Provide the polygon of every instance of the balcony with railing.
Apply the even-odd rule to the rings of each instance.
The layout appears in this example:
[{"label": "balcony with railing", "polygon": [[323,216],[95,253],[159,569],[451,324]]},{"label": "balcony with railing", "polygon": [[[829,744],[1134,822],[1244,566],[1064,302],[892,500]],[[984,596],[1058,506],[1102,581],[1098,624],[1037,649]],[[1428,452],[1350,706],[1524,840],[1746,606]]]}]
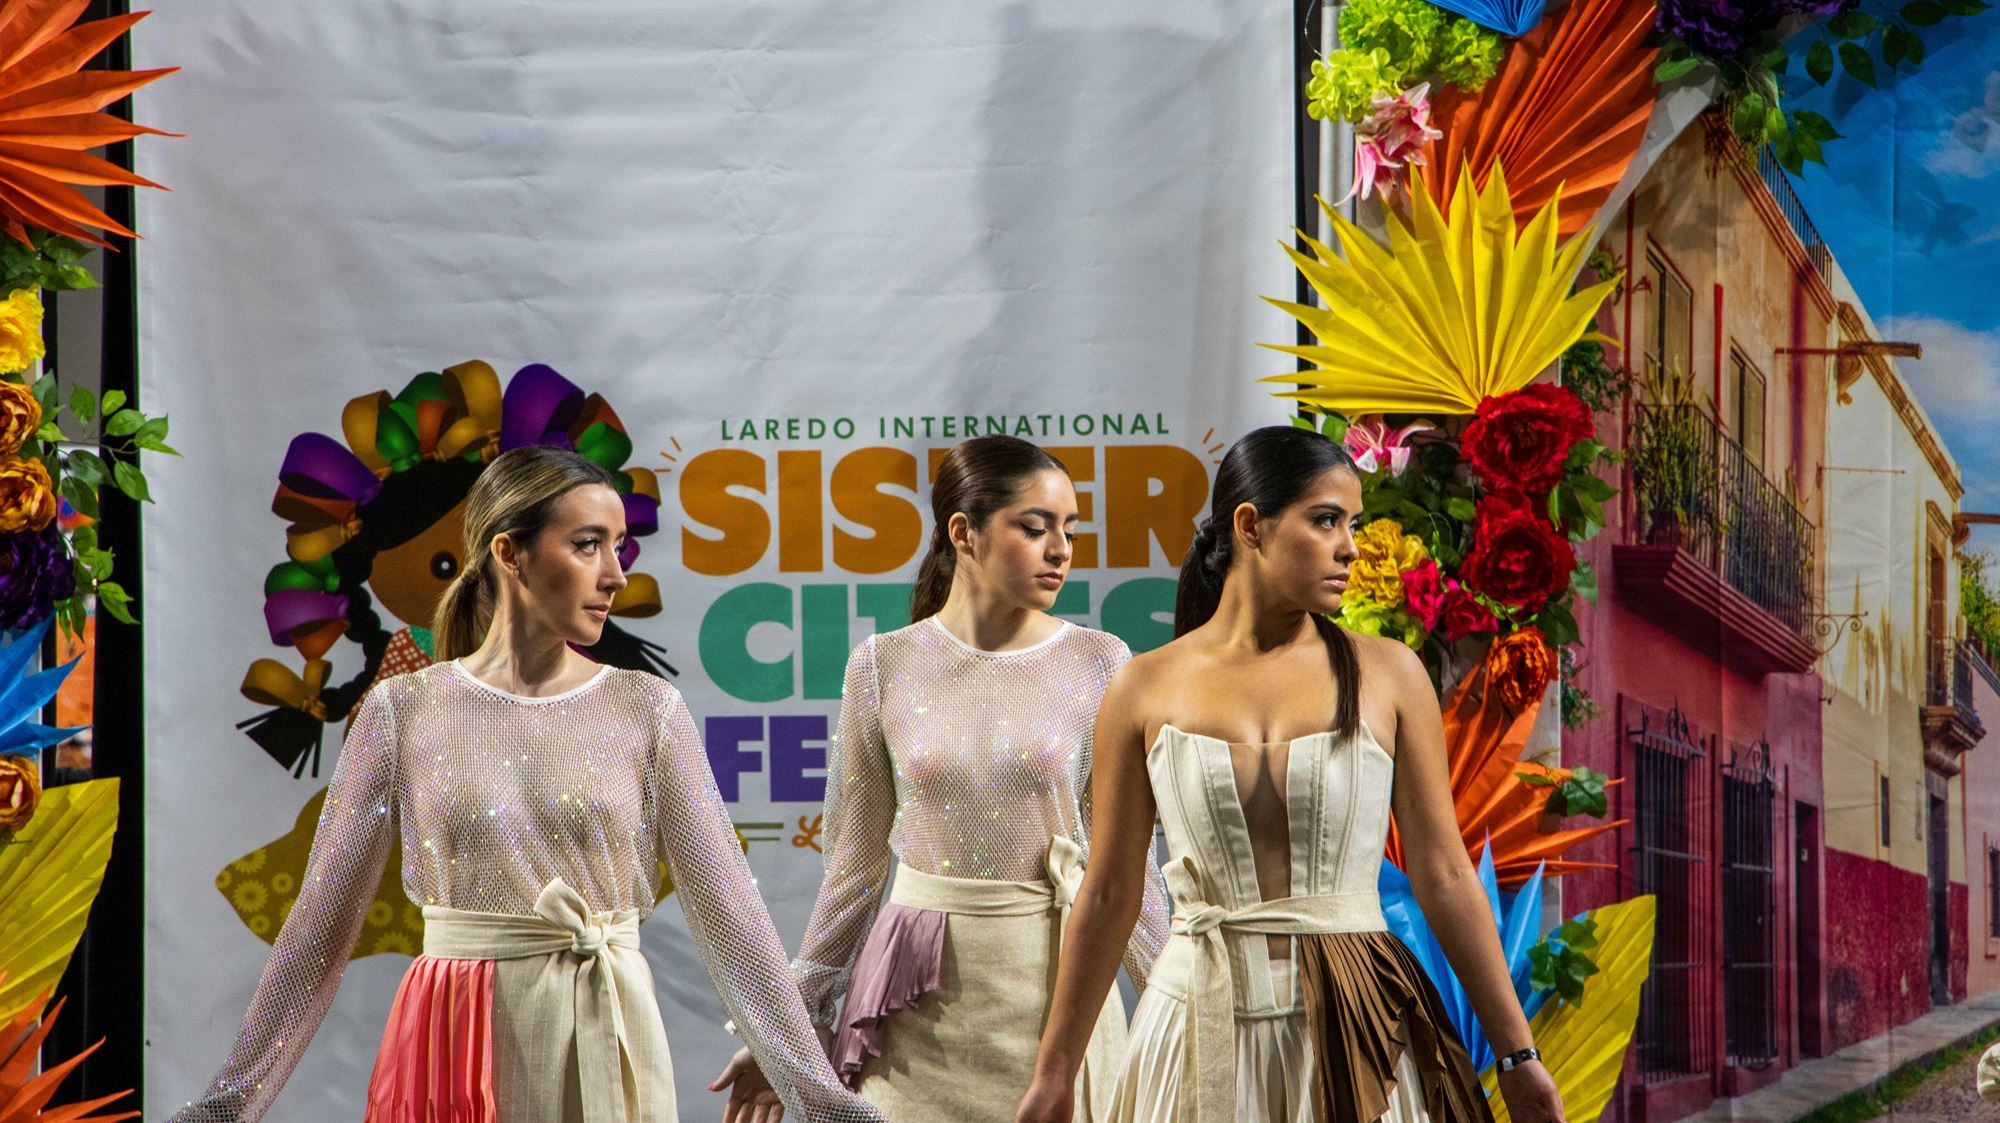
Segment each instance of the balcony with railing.
[{"label": "balcony with railing", "polygon": [[1920,713],[1925,742],[1925,761],[1931,769],[1947,776],[1956,775],[1961,771],[1960,755],[1978,745],[1985,731],[1974,702],[1973,678],[1979,654],[1966,641],[1935,639],[1930,643],[1925,702]]},{"label": "balcony with railing", "polygon": [[1714,654],[1754,672],[1810,670],[1818,656],[1810,638],[1815,602],[1813,588],[1815,536],[1812,522],[1697,405],[1636,405],[1627,439],[1629,490],[1635,504],[1623,541],[1612,549],[1618,585],[1691,642],[1717,648]]}]

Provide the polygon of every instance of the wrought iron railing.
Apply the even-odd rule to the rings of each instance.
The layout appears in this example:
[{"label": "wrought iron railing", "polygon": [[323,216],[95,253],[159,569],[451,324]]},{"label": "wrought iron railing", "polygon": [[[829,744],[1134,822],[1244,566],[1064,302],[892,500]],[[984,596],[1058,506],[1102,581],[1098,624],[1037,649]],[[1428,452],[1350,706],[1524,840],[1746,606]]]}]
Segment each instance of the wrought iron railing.
[{"label": "wrought iron railing", "polygon": [[1965,641],[1933,640],[1929,663],[1926,703],[1932,706],[1952,706],[1966,726],[1983,733],[1983,727],[1975,706],[1973,692],[1974,659],[1979,658]]},{"label": "wrought iron railing", "polygon": [[1801,511],[1697,405],[1640,405],[1627,444],[1637,516],[1630,530],[1634,541],[1680,546],[1781,623],[1804,637],[1809,630],[1814,601],[1812,583],[1814,527]]},{"label": "wrought iron railing", "polygon": [[1830,279],[1831,254],[1797,195],[1771,148],[1767,145],[1757,152],[1757,164],[1760,177],[1805,250],[1808,258],[1823,279]]}]

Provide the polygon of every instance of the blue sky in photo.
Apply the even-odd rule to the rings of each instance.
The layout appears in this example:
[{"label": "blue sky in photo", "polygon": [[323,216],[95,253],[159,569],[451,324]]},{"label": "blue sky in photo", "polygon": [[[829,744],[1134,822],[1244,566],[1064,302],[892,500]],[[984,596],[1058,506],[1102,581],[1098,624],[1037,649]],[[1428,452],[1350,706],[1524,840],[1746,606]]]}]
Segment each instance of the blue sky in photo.
[{"label": "blue sky in photo", "polygon": [[[1920,71],[1904,67],[1874,90],[1841,73],[1823,89],[1803,76],[1802,52],[1825,32],[1810,29],[1793,39],[1793,74],[1786,87],[1788,106],[1823,113],[1844,136],[1824,144],[1825,166],[1809,165],[1795,184],[1800,199],[1885,338],[1922,343],[1924,360],[1899,360],[1901,370],[1962,469],[1965,511],[2000,512],[2000,6],[1986,13],[1920,29],[1929,51]],[[1975,527],[1969,547],[2000,553],[2000,526]],[[1870,0],[1866,10],[1893,13],[1895,7]]]}]

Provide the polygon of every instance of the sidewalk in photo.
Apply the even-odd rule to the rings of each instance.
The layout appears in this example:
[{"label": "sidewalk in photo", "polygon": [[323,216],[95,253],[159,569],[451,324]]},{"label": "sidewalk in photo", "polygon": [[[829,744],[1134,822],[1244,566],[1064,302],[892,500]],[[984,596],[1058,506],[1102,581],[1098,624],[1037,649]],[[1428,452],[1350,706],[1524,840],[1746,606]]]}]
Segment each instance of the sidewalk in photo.
[{"label": "sidewalk in photo", "polygon": [[1788,1123],[1849,1093],[1871,1089],[1904,1065],[1926,1061],[1943,1050],[1966,1041],[2000,1021],[2000,993],[1988,993],[1942,1009],[1821,1058],[1805,1061],[1788,1071],[1773,1085],[1732,1100],[1718,1100],[1703,1112],[1687,1117],[1682,1123],[1723,1123],[1727,1121],[1755,1121],[1759,1123]]}]

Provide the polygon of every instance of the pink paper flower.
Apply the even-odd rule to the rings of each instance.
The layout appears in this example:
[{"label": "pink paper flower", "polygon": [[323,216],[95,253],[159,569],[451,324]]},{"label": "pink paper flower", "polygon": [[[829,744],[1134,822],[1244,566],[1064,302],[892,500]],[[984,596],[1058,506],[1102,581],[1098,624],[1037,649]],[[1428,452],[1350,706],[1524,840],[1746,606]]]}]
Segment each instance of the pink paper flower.
[{"label": "pink paper flower", "polygon": [[1406,442],[1413,433],[1436,428],[1430,422],[1418,421],[1392,431],[1378,414],[1357,419],[1348,429],[1343,443],[1361,471],[1372,473],[1381,470],[1385,457],[1392,476],[1400,476],[1406,469],[1413,451]]},{"label": "pink paper flower", "polygon": [[1365,199],[1378,190],[1386,197],[1396,188],[1397,172],[1412,164],[1426,164],[1423,152],[1425,145],[1443,135],[1429,124],[1428,83],[1423,83],[1397,94],[1376,96],[1370,116],[1356,126],[1356,162],[1354,184],[1342,203],[1358,194]]},{"label": "pink paper flower", "polygon": [[1420,621],[1427,631],[1436,629],[1445,610],[1447,590],[1441,569],[1435,561],[1428,560],[1401,575],[1406,610]]}]

